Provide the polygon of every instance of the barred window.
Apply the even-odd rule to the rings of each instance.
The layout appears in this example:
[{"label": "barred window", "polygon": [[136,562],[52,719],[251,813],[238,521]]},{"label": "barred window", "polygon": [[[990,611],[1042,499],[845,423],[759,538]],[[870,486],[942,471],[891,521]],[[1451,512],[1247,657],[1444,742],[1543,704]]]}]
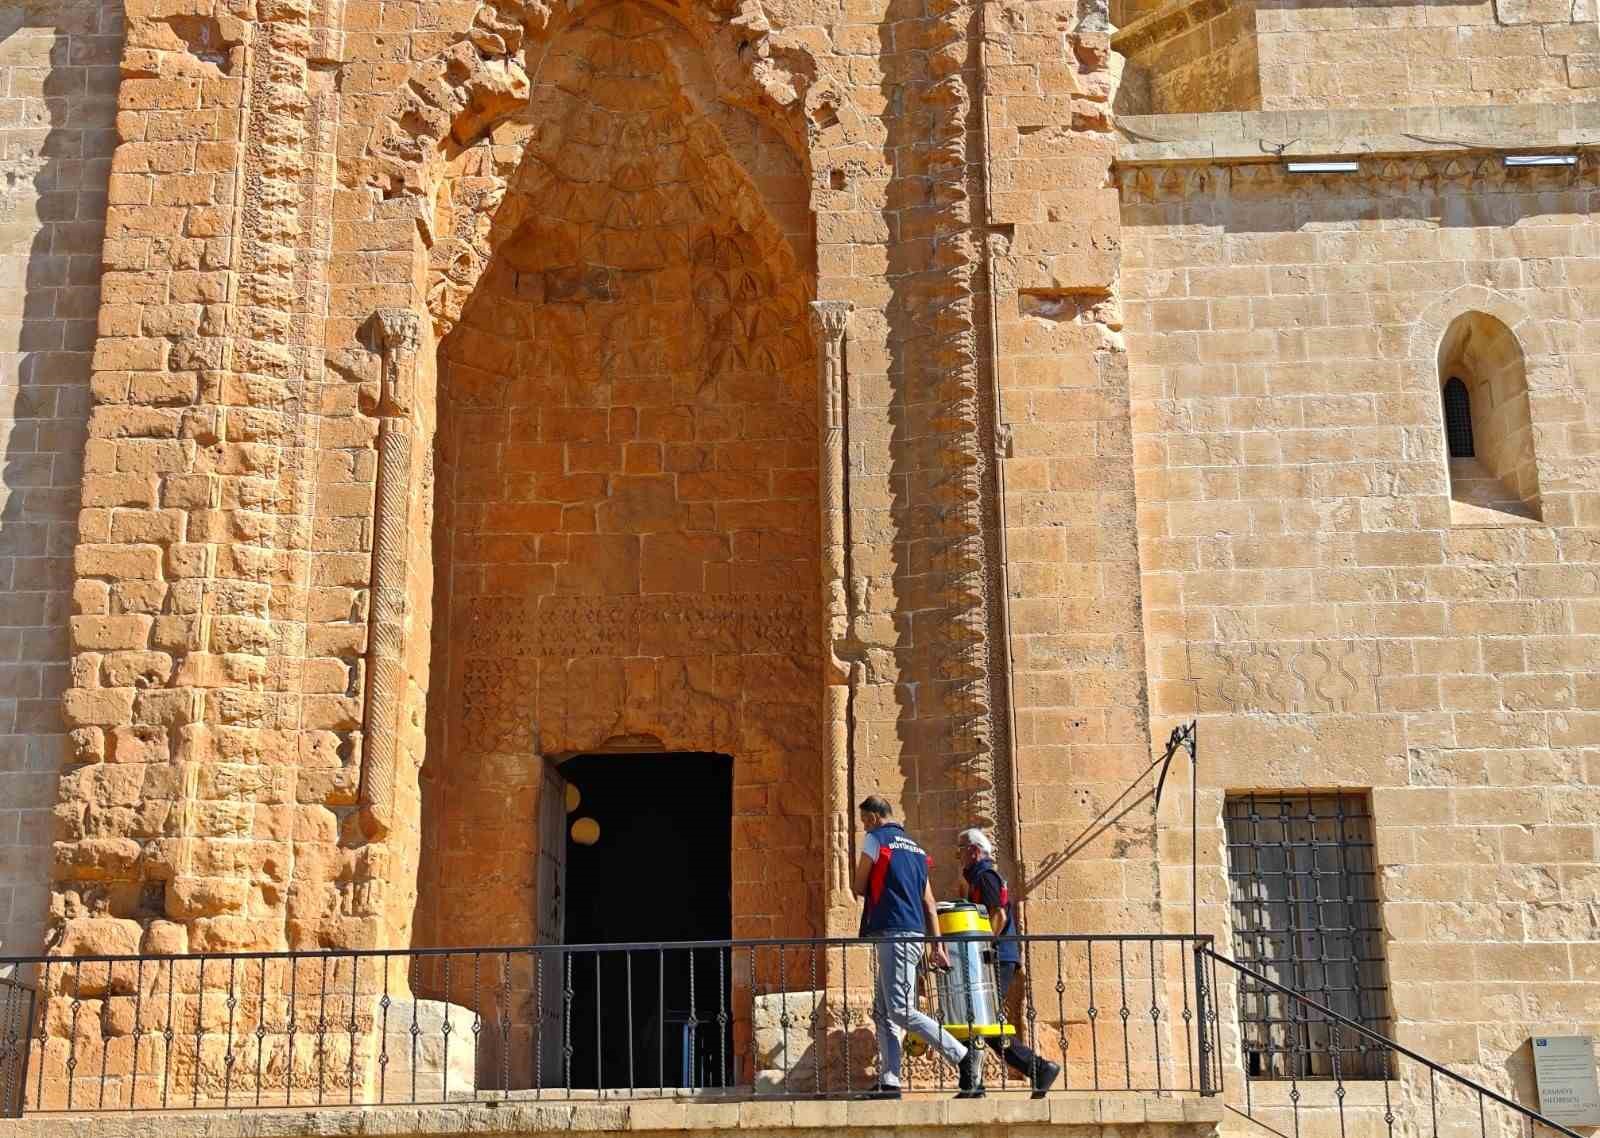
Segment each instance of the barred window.
[{"label": "barred window", "polygon": [[1465,384],[1459,377],[1451,377],[1444,386],[1442,396],[1449,457],[1454,458],[1470,458],[1475,456],[1469,393]]},{"label": "barred window", "polygon": [[[1225,819],[1236,959],[1246,967],[1379,1034],[1389,1035],[1390,1014],[1379,919],[1370,799],[1365,793],[1337,792],[1289,796],[1241,795],[1226,798]],[[1386,1053],[1375,1050],[1357,1033],[1258,982],[1243,979],[1239,991],[1244,1058],[1249,1076],[1262,1079],[1341,1077],[1347,1080],[1388,1077]]]}]

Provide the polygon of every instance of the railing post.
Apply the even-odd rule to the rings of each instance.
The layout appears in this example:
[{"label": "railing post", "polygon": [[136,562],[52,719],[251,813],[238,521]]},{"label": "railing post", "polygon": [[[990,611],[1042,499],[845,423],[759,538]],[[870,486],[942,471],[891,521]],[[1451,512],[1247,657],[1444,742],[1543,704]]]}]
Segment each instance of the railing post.
[{"label": "railing post", "polygon": [[1196,941],[1193,948],[1196,1012],[1196,1026],[1199,1061],[1199,1090],[1202,1096],[1211,1096],[1217,1092],[1212,1079],[1212,1054],[1213,1042],[1209,1030],[1211,994],[1206,985],[1205,941]]},{"label": "railing post", "polygon": [[26,1099],[26,1085],[35,1012],[35,992],[20,981],[21,967],[16,965],[6,974],[0,974],[0,1084],[0,1118],[21,1117]]}]

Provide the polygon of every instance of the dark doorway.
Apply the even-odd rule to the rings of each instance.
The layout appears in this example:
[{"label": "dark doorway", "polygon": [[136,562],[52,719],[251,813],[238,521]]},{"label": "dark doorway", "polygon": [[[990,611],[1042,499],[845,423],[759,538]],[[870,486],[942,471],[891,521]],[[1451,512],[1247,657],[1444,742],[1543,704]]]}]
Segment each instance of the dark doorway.
[{"label": "dark doorway", "polygon": [[[578,792],[567,819],[563,941],[570,946],[721,940],[731,936],[732,759],[726,755],[702,753],[579,756],[560,765],[559,772]],[[722,1086],[731,1074],[730,959],[726,949],[708,948],[577,951],[568,954],[571,1087]]]}]

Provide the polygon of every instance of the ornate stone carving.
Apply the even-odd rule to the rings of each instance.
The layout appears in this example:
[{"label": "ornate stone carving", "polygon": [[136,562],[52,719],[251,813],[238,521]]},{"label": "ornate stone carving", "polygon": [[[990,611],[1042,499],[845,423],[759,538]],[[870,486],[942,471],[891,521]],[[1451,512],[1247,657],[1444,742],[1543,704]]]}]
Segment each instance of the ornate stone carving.
[{"label": "ornate stone carving", "polygon": [[[445,147],[470,148],[527,105],[534,94],[523,56],[530,41],[550,41],[553,32],[585,14],[592,3],[557,5],[539,0],[485,0],[476,11],[472,22],[435,55],[414,61],[370,146],[372,184],[402,189],[426,241],[435,248],[427,301],[441,335],[459,318],[459,305],[489,262],[480,239],[500,198],[491,193],[478,203],[460,228],[436,234],[437,157]],[[759,0],[743,0],[734,8],[702,4],[696,15],[704,22],[700,32],[720,45],[710,58],[718,87],[727,103],[757,111],[798,154],[806,148],[804,118],[784,112],[802,105],[814,66],[804,48],[792,41],[775,52],[769,24]]]},{"label": "ornate stone carving", "polygon": [[814,607],[801,594],[673,594],[646,596],[546,596],[535,602],[509,602],[501,598],[478,599],[469,607],[463,647],[472,658],[516,658],[573,659],[628,656],[685,657],[725,654],[806,654]]},{"label": "ornate stone carving", "polygon": [[1378,665],[1375,645],[1369,641],[1315,641],[1267,642],[1256,641],[1196,643],[1189,647],[1190,670],[1196,687],[1198,711],[1273,714],[1320,712],[1371,712],[1377,710],[1376,680]]},{"label": "ornate stone carving", "polygon": [[[1587,156],[1574,166],[1509,170],[1497,155],[1452,152],[1366,160],[1358,171],[1338,176],[1347,192],[1386,197],[1407,197],[1421,190],[1454,186],[1464,191],[1490,193],[1535,182],[1553,190],[1592,185],[1600,174],[1600,163]],[[1208,198],[1275,199],[1325,192],[1299,175],[1287,173],[1280,161],[1262,161],[1253,156],[1247,160],[1221,156],[1209,162],[1180,165],[1148,163],[1120,165],[1115,176],[1124,201],[1192,201]]]},{"label": "ornate stone carving", "polygon": [[382,360],[380,414],[392,416],[409,416],[413,410],[414,394],[413,387],[416,357],[421,342],[421,319],[417,313],[403,309],[380,309],[374,314],[372,326]]},{"label": "ornate stone carving", "polygon": [[927,572],[917,584],[935,599],[925,617],[919,615],[913,667],[899,682],[918,685],[917,712],[929,751],[920,761],[936,764],[953,795],[929,795],[927,811],[913,815],[928,838],[966,824],[992,828],[999,822],[994,747],[998,716],[994,714],[991,556],[994,515],[984,496],[992,486],[993,411],[978,354],[984,338],[978,311],[982,243],[975,236],[968,134],[975,104],[967,69],[957,64],[979,4],[953,0],[920,24],[921,43],[886,55],[883,67],[893,98],[927,110],[920,121],[891,116],[886,146],[924,154],[924,165],[897,169],[889,194],[916,194],[919,204],[901,215],[928,241],[929,256],[896,284],[889,308],[893,381],[905,402],[928,409],[920,432],[905,431],[897,460],[927,488],[907,512],[916,519],[913,539],[926,553]]},{"label": "ornate stone carving", "polygon": [[501,753],[532,755],[536,750],[535,710],[537,705],[537,662],[527,659],[502,659],[483,658],[468,660],[465,665],[461,691],[462,711],[462,745],[472,754]]},{"label": "ornate stone carving", "polygon": [[[789,857],[821,845],[816,700],[820,638],[815,568],[815,349],[806,316],[816,270],[808,249],[806,166],[760,118],[713,98],[700,46],[669,13],[632,3],[599,8],[544,45],[531,104],[487,143],[456,155],[438,183],[429,279],[442,285],[425,312],[440,330],[440,416],[447,439],[440,485],[451,490],[439,598],[450,617],[435,705],[447,718],[441,760],[469,765],[443,792],[462,832],[506,813],[494,772],[549,753],[612,747],[622,737],[656,740],[662,748],[722,750],[735,756],[744,834],[765,842],[753,818],[770,813]],[[813,879],[762,892],[737,918],[814,933],[821,884]],[[409,181],[389,188],[384,215],[403,213]],[[458,898],[441,898],[439,913],[460,913]]]},{"label": "ornate stone carving", "polygon": [[817,301],[811,306],[819,350],[819,486],[821,591],[824,680],[820,706],[825,794],[827,857],[826,904],[829,936],[847,934],[851,900],[850,850],[852,834],[850,708],[858,675],[847,658],[852,612],[847,590],[847,481],[844,346],[851,303],[846,301]]},{"label": "ornate stone carving", "polygon": [[411,530],[410,504],[413,433],[410,419],[417,355],[421,340],[421,322],[417,314],[403,310],[379,310],[371,323],[382,359],[373,544],[359,798],[363,822],[371,837],[388,833],[393,817],[400,707],[405,678],[406,597]]}]

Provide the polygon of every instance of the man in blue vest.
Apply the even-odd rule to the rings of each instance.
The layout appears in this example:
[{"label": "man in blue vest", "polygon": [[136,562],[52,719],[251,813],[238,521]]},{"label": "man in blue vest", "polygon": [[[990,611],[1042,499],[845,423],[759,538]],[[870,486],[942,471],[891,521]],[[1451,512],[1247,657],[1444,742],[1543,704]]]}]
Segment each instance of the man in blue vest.
[{"label": "man in blue vest", "polygon": [[[1016,918],[1015,905],[1005,881],[995,865],[993,843],[981,829],[972,828],[962,832],[958,839],[965,898],[986,910],[991,929],[995,935],[996,993],[1003,1007],[1022,964],[1021,942],[1017,938],[1022,932]],[[1008,1040],[1002,1048],[999,1038],[989,1037],[988,1044],[997,1050],[1008,1067],[1029,1081],[1036,1099],[1043,1097],[1062,1072],[1059,1064],[1041,1058],[1017,1039]]]},{"label": "man in blue vest", "polygon": [[932,943],[932,963],[941,969],[950,967],[948,953],[938,939],[937,911],[929,879],[930,857],[892,818],[892,809],[886,800],[874,794],[859,804],[860,819],[866,832],[853,879],[854,893],[865,900],[861,934],[875,941],[877,973],[873,1013],[880,1057],[879,1078],[868,1094],[876,1099],[901,1097],[902,1034],[909,1030],[960,1072],[960,1097],[981,1097],[982,1049],[965,1047],[916,1005],[917,976],[925,942]]}]

